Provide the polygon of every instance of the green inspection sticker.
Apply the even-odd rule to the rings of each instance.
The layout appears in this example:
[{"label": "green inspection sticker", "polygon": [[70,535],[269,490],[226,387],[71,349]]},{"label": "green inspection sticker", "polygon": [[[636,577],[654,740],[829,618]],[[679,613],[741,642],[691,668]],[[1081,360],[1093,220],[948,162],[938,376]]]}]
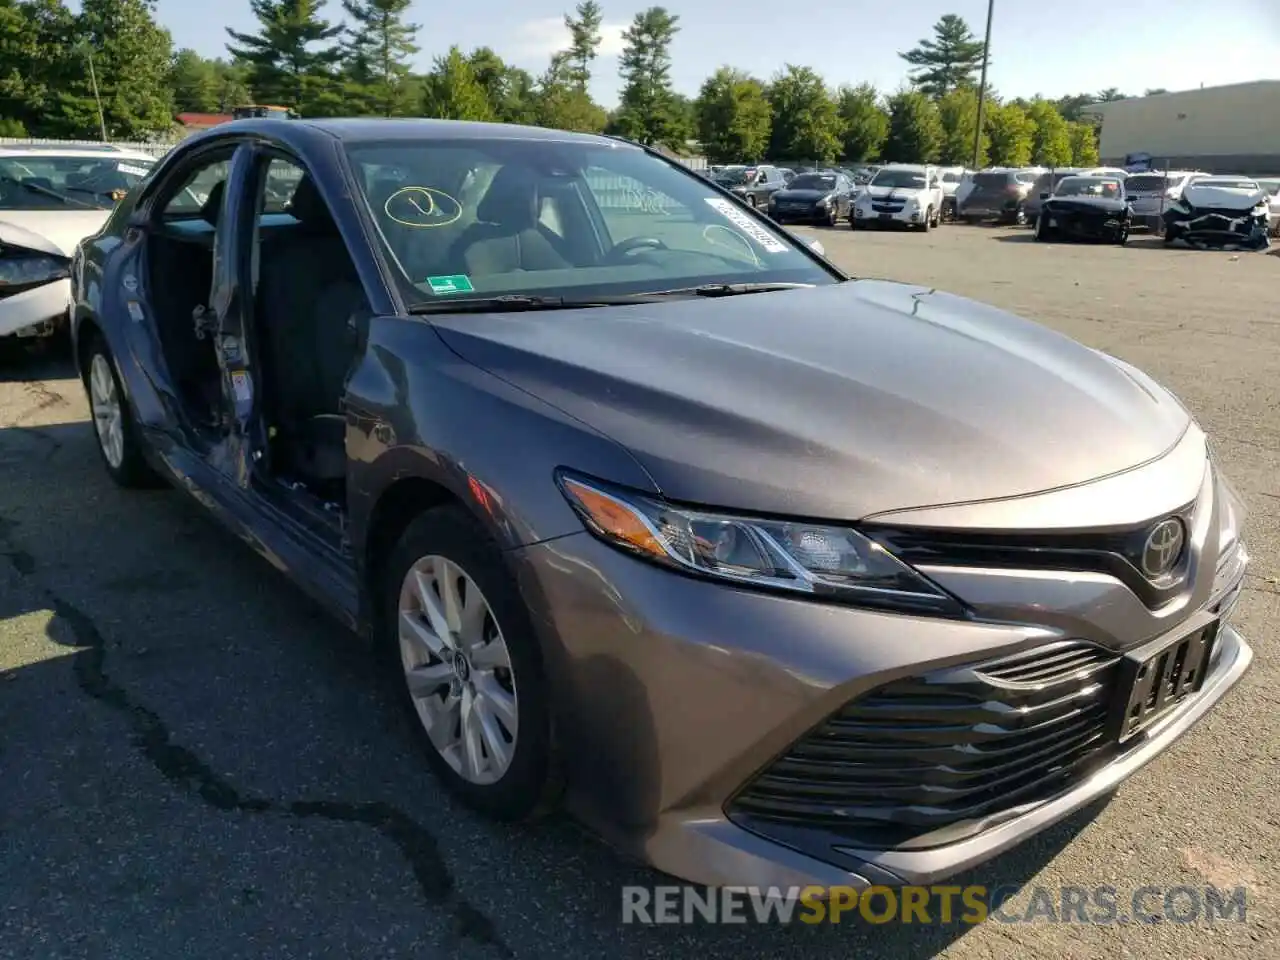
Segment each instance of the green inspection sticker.
[{"label": "green inspection sticker", "polygon": [[473,292],[474,288],[468,276],[464,275],[451,275],[427,277],[427,282],[434,294],[445,294]]}]

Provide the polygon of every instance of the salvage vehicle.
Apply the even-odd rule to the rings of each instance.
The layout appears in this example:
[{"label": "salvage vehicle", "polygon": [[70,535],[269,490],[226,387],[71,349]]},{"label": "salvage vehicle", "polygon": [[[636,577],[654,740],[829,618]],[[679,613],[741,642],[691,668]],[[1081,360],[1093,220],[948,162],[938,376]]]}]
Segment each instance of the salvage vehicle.
[{"label": "salvage vehicle", "polygon": [[[924,285],[849,277],[763,215],[652,149],[609,137],[514,126],[435,120],[248,120],[226,124],[183,141],[76,254],[74,347],[105,472],[125,488],[169,479],[354,631],[385,664],[439,779],[478,810],[512,820],[562,803],[613,845],[697,884],[929,884],[998,854],[1105,795],[1197,723],[1239,681],[1253,655],[1230,619],[1247,565],[1240,504],[1196,421],[1174,395],[1130,365],[1007,312]],[[667,198],[644,212],[597,202],[619,182]],[[297,187],[284,206],[265,202],[268,182],[290,170]],[[217,180],[204,205],[188,203],[185,187]]]},{"label": "salvage vehicle", "polygon": [[787,186],[776,192],[769,199],[768,211],[771,218],[779,223],[821,223],[834,227],[849,216],[852,184],[845,175],[834,172],[799,173]]},{"label": "salvage vehicle", "polygon": [[110,146],[54,147],[11,145],[0,145],[0,338],[49,338],[64,329],[70,303],[69,263],[79,241],[102,228],[115,204],[145,177],[155,161],[151,156]]},{"label": "salvage vehicle", "polygon": [[1161,172],[1131,174],[1125,181],[1126,193],[1133,211],[1133,229],[1159,230],[1162,226],[1165,209],[1174,201],[1179,199],[1187,184],[1193,180],[1209,176],[1206,172],[1172,170]]},{"label": "salvage vehicle", "polygon": [[1041,211],[1036,222],[1035,237],[1038,241],[1063,240],[1099,240],[1120,245],[1126,244],[1130,232],[1131,210],[1126,199],[1124,183],[1116,177],[1072,176],[1063,179],[1051,193],[1040,194]]},{"label": "salvage vehicle", "polygon": [[1168,245],[1179,242],[1202,249],[1219,248],[1264,249],[1270,244],[1270,196],[1255,179],[1238,176],[1212,176],[1193,179],[1184,189],[1180,198],[1169,204],[1164,213],[1164,243]]},{"label": "salvage vehicle", "polygon": [[782,169],[771,165],[747,166],[736,165],[727,167],[714,176],[714,182],[742,198],[753,208],[765,209],[772,195],[786,186],[787,182],[786,176]]},{"label": "salvage vehicle", "polygon": [[868,184],[855,198],[849,220],[851,227],[865,229],[897,226],[914,227],[926,232],[941,224],[944,194],[938,169],[931,165],[889,164],[880,168]]}]

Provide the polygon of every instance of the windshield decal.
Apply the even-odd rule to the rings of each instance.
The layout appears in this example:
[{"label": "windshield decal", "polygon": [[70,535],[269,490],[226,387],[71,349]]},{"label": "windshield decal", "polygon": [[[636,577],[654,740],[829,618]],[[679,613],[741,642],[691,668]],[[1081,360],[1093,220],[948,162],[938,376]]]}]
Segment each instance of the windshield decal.
[{"label": "windshield decal", "polygon": [[718,198],[707,198],[706,203],[755,241],[766,251],[772,253],[785,253],[789,248],[779,240],[761,225],[750,218],[744,211],[740,210],[729,200]]},{"label": "windshield decal", "polygon": [[457,199],[435,188],[413,185],[400,188],[387,199],[384,205],[384,212],[393,221],[404,226],[415,228],[434,228],[449,225],[461,218],[463,206]]},{"label": "windshield decal", "polygon": [[150,171],[146,168],[132,164],[122,162],[117,164],[117,170],[121,173],[139,177],[146,177]]},{"label": "windshield decal", "polygon": [[436,276],[428,277],[426,281],[433,294],[469,293],[474,291],[474,287],[467,275],[449,275],[445,276]]}]

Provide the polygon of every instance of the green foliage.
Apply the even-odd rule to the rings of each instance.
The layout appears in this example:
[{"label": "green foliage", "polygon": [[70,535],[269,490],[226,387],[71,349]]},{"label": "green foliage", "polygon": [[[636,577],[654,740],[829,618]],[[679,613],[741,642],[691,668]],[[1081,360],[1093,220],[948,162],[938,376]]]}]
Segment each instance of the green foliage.
[{"label": "green foliage", "polygon": [[415,111],[417,91],[411,77],[410,60],[419,50],[414,42],[419,26],[404,20],[412,0],[342,0],[343,8],[350,19],[344,61],[347,86],[348,109],[358,104],[356,112],[374,114],[387,117],[409,115]]},{"label": "green foliage", "polygon": [[677,16],[659,6],[639,12],[623,35],[625,45],[620,60],[620,70],[623,81],[621,104],[616,120],[619,133],[646,144],[664,144],[677,148],[682,147],[689,134],[684,115],[674,98],[670,78],[671,63],[670,46],[679,29]]},{"label": "green foliage", "polygon": [[601,28],[603,21],[602,7],[593,0],[584,0],[576,6],[576,17],[564,15],[564,23],[570,34],[570,46],[567,52],[570,66],[570,77],[577,85],[581,91],[585,92],[590,79],[590,65],[597,56],[601,40]]},{"label": "green foliage", "polygon": [[24,138],[28,136],[27,130],[24,124],[19,120],[12,118],[0,118],[0,137],[11,138]]},{"label": "green foliage", "polygon": [[1068,125],[1053,104],[1042,99],[1035,99],[1026,112],[1034,127],[1031,148],[1031,162],[1036,165],[1051,167],[1070,166],[1072,151]]},{"label": "green foliage", "polygon": [[484,90],[493,112],[494,118],[502,122],[530,124],[536,122],[536,109],[533,78],[523,69],[509,66],[491,48],[481,47],[473,51],[467,58],[477,81]]},{"label": "green foliage", "polygon": [[[976,88],[962,87],[945,94],[938,102],[938,111],[942,134],[939,152],[940,161],[945,164],[969,166],[973,165],[974,141],[978,123],[978,97]],[[978,167],[985,165],[989,147],[989,138],[984,130],[978,144]]]},{"label": "green foliage", "polygon": [[1028,165],[1030,161],[1035,130],[1035,125],[1024,109],[1016,103],[1002,104],[992,104],[986,109],[985,128],[990,141],[989,152],[989,161],[992,165],[1016,167]]},{"label": "green foliage", "polygon": [[964,19],[954,14],[946,14],[933,26],[934,38],[921,40],[918,46],[899,55],[912,66],[912,79],[920,91],[936,99],[961,86],[976,86],[983,59],[983,42],[975,37]]},{"label": "green foliage", "polygon": [[1071,165],[1084,167],[1089,166],[1096,166],[1099,162],[1099,153],[1097,136],[1092,124],[1080,122],[1069,122],[1068,127],[1068,137],[1071,155]]},{"label": "green foliage", "polygon": [[588,94],[578,86],[567,51],[553,55],[549,68],[538,81],[534,106],[536,121],[539,125],[563,130],[598,133],[604,130],[609,119],[605,110],[593,102]]},{"label": "green foliage", "polygon": [[714,163],[728,163],[738,161],[757,162],[762,159],[769,145],[772,112],[763,84],[743,72],[724,65],[704,82],[695,106],[697,135],[707,159]]},{"label": "green foliage", "polygon": [[863,84],[856,87],[841,87],[837,99],[837,110],[842,129],[842,155],[847,161],[858,162],[873,160],[879,156],[889,129],[889,117],[880,104],[879,94],[872,84]]},{"label": "green foliage", "polygon": [[329,115],[341,100],[334,71],[343,53],[333,42],[344,30],[319,17],[326,0],[250,0],[250,7],[261,26],[257,34],[242,33],[226,28],[231,40],[227,47],[232,56],[248,66],[250,87],[257,103],[290,107],[305,115]]},{"label": "green foliage", "polygon": [[769,154],[774,158],[830,162],[840,153],[842,128],[837,108],[822,78],[813,69],[789,64],[770,83],[768,94],[774,118]]},{"label": "green foliage", "polygon": [[484,121],[497,119],[485,89],[480,83],[470,62],[455,45],[446,56],[435,58],[433,71],[424,78],[422,110],[425,116],[446,119]]},{"label": "green foliage", "polygon": [[937,105],[919,90],[904,90],[889,98],[889,128],[882,154],[889,161],[903,163],[935,163],[939,158],[943,142],[943,129]]}]

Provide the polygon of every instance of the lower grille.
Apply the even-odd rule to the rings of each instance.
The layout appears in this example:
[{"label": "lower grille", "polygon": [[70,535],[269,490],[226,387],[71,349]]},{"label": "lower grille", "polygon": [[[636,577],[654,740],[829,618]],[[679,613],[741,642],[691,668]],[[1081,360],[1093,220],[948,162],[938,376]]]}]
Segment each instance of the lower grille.
[{"label": "lower grille", "polygon": [[1105,731],[1118,657],[1089,643],[1067,641],[975,666],[895,681],[852,701],[759,774],[730,803],[728,813],[751,821],[819,826],[846,839],[883,846],[910,844],[937,832],[939,844],[982,829],[984,823],[1008,810],[1047,799],[1106,758],[1110,744]]}]

